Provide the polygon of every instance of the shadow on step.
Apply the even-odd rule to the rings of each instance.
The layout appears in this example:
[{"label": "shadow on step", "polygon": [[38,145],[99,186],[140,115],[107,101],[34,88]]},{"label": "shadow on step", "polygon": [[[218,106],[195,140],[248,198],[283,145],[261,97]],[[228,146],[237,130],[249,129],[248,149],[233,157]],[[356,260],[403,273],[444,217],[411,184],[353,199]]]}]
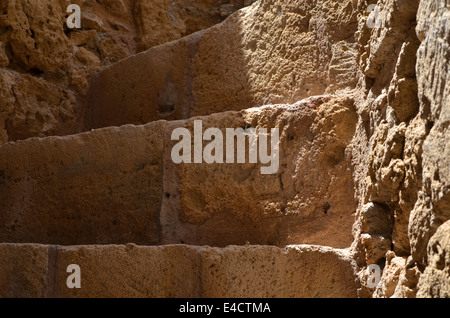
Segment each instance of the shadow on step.
[{"label": "shadow on step", "polygon": [[[335,15],[330,16],[326,4],[320,5],[310,1],[296,0],[283,2],[271,1],[259,1],[234,13],[221,23],[210,28],[130,57],[94,75],[92,81],[87,106],[89,114],[86,124],[86,129],[127,124],[142,124],[161,119],[171,120],[234,110],[239,110],[274,103],[292,103],[309,96],[320,95],[337,89],[356,86],[354,70],[346,65],[356,65],[356,50],[353,36],[356,29],[356,13],[352,8],[352,1],[347,0],[335,5]],[[340,60],[345,60],[345,66],[340,64]]]}]

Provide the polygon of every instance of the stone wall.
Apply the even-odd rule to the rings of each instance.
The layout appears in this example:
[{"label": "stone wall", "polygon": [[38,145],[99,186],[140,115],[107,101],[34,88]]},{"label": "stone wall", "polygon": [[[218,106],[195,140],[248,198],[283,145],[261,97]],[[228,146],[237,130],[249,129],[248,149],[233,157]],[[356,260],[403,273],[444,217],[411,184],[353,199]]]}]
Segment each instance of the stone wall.
[{"label": "stone wall", "polygon": [[[102,0],[101,1],[79,0],[68,2],[64,0],[20,0],[16,1],[1,1],[0,9],[0,143],[35,137],[72,134],[86,130],[84,122],[85,117],[84,98],[90,85],[90,77],[94,72],[145,49],[170,41],[211,26],[222,21],[234,11],[252,2],[243,0],[163,1]],[[69,29],[66,24],[66,8],[71,3],[80,5],[82,13],[81,29]]]},{"label": "stone wall", "polygon": [[[154,238],[140,237],[141,242],[182,242],[186,239],[202,245],[204,241],[181,231],[158,236],[166,221],[173,225],[173,213],[208,238],[207,223],[213,228],[223,226],[230,215],[238,219],[245,215],[244,228],[259,227],[269,233],[259,237],[257,243],[276,245],[304,242],[342,248],[350,246],[351,254],[358,267],[360,280],[359,297],[450,297],[450,127],[450,4],[448,0],[298,0],[292,1],[270,0],[186,0],[162,1],[126,0],[76,1],[82,8],[82,29],[70,30],[65,25],[67,2],[63,0],[1,1],[0,8],[0,142],[1,146],[0,185],[11,184],[0,205],[8,209],[11,203],[19,213],[28,202],[15,200],[15,193],[28,193],[29,175],[44,179],[42,197],[46,195],[45,187],[52,187],[55,173],[61,175],[71,173],[57,166],[78,164],[91,174],[93,184],[105,185],[97,173],[104,163],[108,173],[121,167],[121,161],[102,157],[103,142],[135,151],[136,156],[152,152],[125,140],[130,135],[151,140],[144,132],[155,125],[162,136],[165,127],[192,126],[192,116],[201,116],[212,125],[276,124],[284,129],[282,173],[267,181],[245,170],[208,167],[221,191],[199,190],[183,178],[202,183],[205,172],[193,167],[179,166],[168,171],[182,177],[171,191],[156,190],[157,205],[167,203],[162,193],[178,197],[177,205],[162,213],[163,223]],[[152,126],[106,128],[90,135],[11,142],[30,138],[75,134],[95,128],[128,124],[142,124],[161,119]],[[164,184],[164,153],[158,153],[151,172],[158,187]],[[375,289],[368,285],[369,266],[374,264],[382,268],[381,281]],[[83,152],[89,158],[89,150],[96,148],[100,156],[74,163],[71,154]],[[275,225],[253,216],[262,211],[269,216],[284,216]],[[2,236],[16,233],[14,219],[6,219]],[[315,217],[317,211],[335,216],[324,232],[323,220]],[[70,219],[70,215],[60,215],[65,202],[53,201],[55,216]],[[143,168],[133,157],[129,168],[138,176]],[[227,233],[225,239],[243,242],[248,238]],[[13,158],[37,158],[31,167]],[[309,222],[301,225],[294,221],[297,212]],[[45,217],[47,211],[37,200],[34,207]],[[76,179],[67,185],[69,193],[76,193]],[[100,239],[109,241],[112,228],[107,228]],[[64,242],[65,233],[47,232]],[[223,210],[229,213],[222,219],[212,214]],[[61,160],[55,146],[69,154]],[[237,183],[243,190],[237,195],[233,193]],[[159,206],[150,213],[159,218]],[[375,3],[378,8],[370,14],[368,9]],[[129,179],[132,188],[139,178]],[[257,110],[266,104],[279,104]],[[103,208],[114,201],[105,200]],[[99,207],[86,205],[95,212]],[[261,185],[271,185],[267,192]]]}]

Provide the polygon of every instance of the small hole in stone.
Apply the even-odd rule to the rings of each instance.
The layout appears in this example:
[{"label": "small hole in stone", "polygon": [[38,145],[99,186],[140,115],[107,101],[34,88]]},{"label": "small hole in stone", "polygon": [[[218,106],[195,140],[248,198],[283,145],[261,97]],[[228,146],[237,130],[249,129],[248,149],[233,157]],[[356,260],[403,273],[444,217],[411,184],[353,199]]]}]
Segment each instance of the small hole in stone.
[{"label": "small hole in stone", "polygon": [[330,209],[330,205],[327,201],[326,203],[324,203],[322,207],[323,209],[324,214],[327,214],[329,209]]},{"label": "small hole in stone", "polygon": [[29,71],[30,74],[34,76],[38,76],[43,74],[45,72],[37,68],[31,68]]}]

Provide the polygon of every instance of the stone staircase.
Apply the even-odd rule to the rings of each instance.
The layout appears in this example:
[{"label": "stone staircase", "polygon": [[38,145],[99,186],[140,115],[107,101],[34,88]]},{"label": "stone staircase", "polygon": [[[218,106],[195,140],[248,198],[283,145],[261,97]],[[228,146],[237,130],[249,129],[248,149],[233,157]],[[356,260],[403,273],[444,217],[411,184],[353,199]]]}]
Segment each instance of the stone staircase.
[{"label": "stone staircase", "polygon": [[[355,57],[354,44],[349,37],[356,29],[355,17],[348,14],[351,1],[332,1],[336,16],[328,17],[322,7],[303,1],[261,1],[237,12],[216,26],[150,49],[113,65],[94,75],[85,109],[85,132],[73,135],[32,138],[0,145],[0,296],[7,297],[357,297],[360,286],[351,246],[353,241],[352,228],[355,218],[356,205],[349,147],[356,128],[357,118],[353,96],[345,91],[355,86],[352,63]],[[203,128],[219,128],[225,136],[225,128],[279,128],[279,170],[274,174],[260,174],[261,163],[225,164],[188,163],[174,164],[170,152],[177,142],[170,137],[174,129],[182,127],[193,133],[195,120],[202,120]],[[66,283],[70,263],[81,267],[81,288],[67,288]],[[321,45],[321,31],[336,29],[328,45]]]},{"label": "stone staircase", "polygon": [[[184,245],[139,246],[134,244],[120,245],[88,245],[66,246],[30,244],[12,244],[2,243],[0,247],[1,254],[2,296],[7,297],[132,297],[215,298],[230,297],[261,297],[265,298],[286,297],[356,297],[356,286],[350,256],[343,250],[336,250],[331,248],[308,246],[293,246],[282,248],[271,246],[230,246],[224,248]],[[69,264],[78,264],[81,269],[81,288],[68,289],[65,281],[69,275],[65,270]]]},{"label": "stone staircase", "polygon": [[[207,125],[231,128],[243,126],[245,118],[256,126],[285,120],[280,140],[280,170],[275,175],[260,175],[260,164],[174,164],[170,157],[171,146],[170,131],[179,126],[192,127],[192,119],[168,122],[162,120],[143,125],[131,125],[103,128],[72,136],[37,138],[2,145],[0,209],[9,213],[2,213],[0,225],[2,258],[1,275],[2,296],[65,297],[337,297],[356,296],[357,287],[354,261],[347,248],[352,242],[351,229],[353,222],[351,175],[345,158],[318,157],[321,166],[307,164],[315,154],[325,152],[323,143],[313,144],[329,132],[319,128],[316,136],[296,135],[293,127],[308,123],[321,125],[314,107],[321,107],[336,117],[330,128],[346,122],[339,119],[351,116],[351,100],[323,97],[289,105],[270,106],[237,112],[227,112],[201,117]],[[66,269],[69,264],[78,264],[82,270],[82,289],[65,288]],[[310,150],[302,149],[300,145],[309,143]],[[310,205],[301,205],[307,199]]]}]

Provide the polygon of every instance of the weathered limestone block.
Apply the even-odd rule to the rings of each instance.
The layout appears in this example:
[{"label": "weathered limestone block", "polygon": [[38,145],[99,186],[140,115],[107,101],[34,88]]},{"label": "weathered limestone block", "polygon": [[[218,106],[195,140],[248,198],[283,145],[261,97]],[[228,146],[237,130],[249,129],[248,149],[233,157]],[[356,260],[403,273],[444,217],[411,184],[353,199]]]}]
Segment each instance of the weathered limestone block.
[{"label": "weathered limestone block", "polygon": [[417,53],[417,74],[421,112],[426,120],[430,131],[423,144],[422,165],[422,191],[412,212],[408,231],[411,245],[411,250],[413,257],[424,265],[427,257],[426,249],[428,242],[439,226],[450,218],[450,131],[449,127],[450,117],[450,75],[448,71],[449,60],[450,40],[448,36],[450,28],[450,6],[447,1],[434,0],[432,1],[421,1],[417,16],[418,22],[416,30],[419,38],[422,42]]},{"label": "weathered limestone block", "polygon": [[450,297],[450,221],[448,221],[440,226],[429,241],[427,249],[427,258],[428,262],[424,272],[419,278],[417,297],[433,297],[446,298]]},{"label": "weathered limestone block", "polygon": [[0,91],[0,98],[6,103],[0,106],[0,113],[3,112],[0,116],[4,118],[3,124],[5,137],[3,141],[24,139],[32,137],[43,137],[49,135],[58,135],[71,133],[77,129],[77,108],[76,99],[73,92],[65,90],[58,86],[43,79],[28,75],[22,75],[14,71],[0,70],[0,81],[2,88]]},{"label": "weathered limestone block", "polygon": [[376,298],[387,298],[391,297],[394,293],[397,286],[399,282],[399,278],[402,271],[406,265],[406,258],[402,257],[394,257],[395,254],[391,255],[387,258],[385,267],[384,267],[381,279],[374,292],[373,297]]},{"label": "weathered limestone block", "polygon": [[390,239],[380,235],[371,235],[365,233],[361,235],[361,243],[364,249],[365,255],[365,261],[367,265],[378,264],[381,260],[381,259],[385,257],[387,252],[391,249],[391,243],[392,243]]},{"label": "weathered limestone block", "polygon": [[400,273],[397,286],[396,287],[394,293],[391,297],[394,298],[415,298],[417,293],[417,287],[419,278],[421,273],[414,261],[411,255],[407,259],[405,266]]},{"label": "weathered limestone block", "polygon": [[[355,272],[355,267],[349,251],[317,246],[299,245],[282,248],[270,246],[232,246],[221,248],[175,245],[158,246],[116,245],[61,246],[28,244],[7,244],[1,243],[0,248],[0,296],[6,297],[127,298],[169,297],[173,298],[244,297],[324,297],[329,298],[356,297],[358,282]],[[72,273],[66,271],[70,264],[78,264],[80,271],[80,288],[67,288],[67,279]]]},{"label": "weathered limestone block", "polygon": [[135,127],[130,125],[119,128],[110,128],[72,136],[60,137],[34,138],[18,142],[7,143],[0,146],[0,242],[28,242],[62,244],[99,244],[131,242],[146,244],[153,244],[159,242],[159,230],[158,221],[162,192],[162,162],[163,144],[161,138],[166,122],[156,122],[145,126]]},{"label": "weathered limestone block", "polygon": [[8,141],[8,136],[5,125],[5,122],[12,111],[14,107],[15,98],[13,92],[11,85],[11,81],[13,81],[13,76],[11,73],[0,70],[0,99],[3,101],[0,104],[0,144]]},{"label": "weathered limestone block", "polygon": [[29,1],[19,0],[17,1],[2,1],[1,5],[0,26],[8,30],[0,35],[1,40],[5,42],[14,54],[15,61],[27,70],[34,69],[43,70],[55,70],[65,65],[72,53],[71,47],[62,27],[65,21],[64,16],[65,12],[60,5],[60,0],[39,0]]},{"label": "weathered limestone block", "polygon": [[256,3],[234,13],[222,23],[174,42],[159,46],[124,60],[96,74],[93,78],[88,105],[92,110],[92,123],[88,124],[95,128],[126,123],[140,124],[157,119],[182,119],[190,117],[277,103],[293,103],[306,97],[355,87],[356,83],[356,51],[353,34],[356,28],[356,14],[353,7],[353,1],[322,1],[318,4],[300,0],[286,1],[271,0]]},{"label": "weathered limestone block", "polygon": [[392,127],[385,122],[380,125],[371,139],[370,144],[370,151],[368,155],[368,174],[366,178],[367,189],[366,198],[367,202],[373,201],[387,203],[398,201],[398,190],[404,178],[404,163],[401,159],[404,144],[406,125],[402,124]]},{"label": "weathered limestone block", "polygon": [[[5,67],[0,72],[0,81],[9,93],[0,88],[0,143],[35,137],[72,134],[84,131],[84,110],[80,105],[78,98],[85,95],[88,89],[91,75],[103,66],[135,53],[134,33],[131,3],[127,0],[115,1],[100,1],[80,0],[71,2],[81,5],[82,15],[82,28],[74,30],[66,27],[66,8],[71,3],[64,0],[38,0],[28,1],[20,0],[12,2],[3,2],[0,6],[0,28],[5,31],[0,33],[0,67]],[[96,28],[95,21],[104,28]]]},{"label": "weathered limestone block", "polygon": [[[363,71],[364,75],[370,78],[375,78],[380,75],[380,72],[388,61],[392,59],[392,54],[396,49],[396,45],[407,37],[409,28],[415,23],[415,17],[419,0],[382,0],[377,2],[378,8],[378,14],[375,21],[372,21],[374,27],[370,28],[370,20],[368,25],[367,23],[368,17],[361,26],[360,31],[362,43],[368,40],[361,53],[361,64],[360,66]],[[367,2],[359,1],[362,4]]]},{"label": "weathered limestone block", "polygon": [[386,237],[390,237],[392,232],[394,222],[391,211],[388,207],[378,203],[370,202],[362,207],[361,212],[361,232],[373,235],[382,235]]},{"label": "weathered limestone block", "polygon": [[399,198],[398,207],[395,208],[394,213],[395,220],[393,234],[394,249],[396,254],[404,256],[410,255],[410,245],[408,233],[408,229],[411,213],[418,198],[418,192],[422,187],[422,165],[423,143],[429,131],[427,123],[419,114],[410,123],[405,133],[405,143],[403,153],[403,161],[405,165],[405,176],[399,190]]},{"label": "weathered limestone block", "polygon": [[[139,246],[132,244],[125,245],[91,246],[56,247],[55,261],[56,265],[56,282],[53,294],[57,297],[121,298],[126,297],[138,298],[159,297],[170,298],[183,297],[201,297],[201,274],[200,267],[201,261],[200,248],[185,246]],[[66,269],[69,264],[76,264],[80,266],[81,272],[81,289],[69,289],[66,285],[67,274]]]},{"label": "weathered limestone block", "polygon": [[[184,243],[223,246],[231,244],[272,244],[280,246],[288,244],[316,244],[342,248],[350,246],[352,239],[351,229],[356,208],[348,148],[356,125],[356,115],[351,97],[334,98],[323,96],[307,99],[292,105],[273,105],[236,112],[228,112],[168,123],[165,136],[166,152],[164,156],[165,179],[163,206],[161,213],[162,239],[163,244]],[[256,163],[250,163],[248,141],[246,145],[245,163],[227,163],[225,142],[226,128],[256,129],[265,128],[269,134],[273,128],[279,128],[279,145],[273,149],[279,153],[274,174],[262,174],[261,169],[276,162],[262,164],[260,156]],[[178,128],[187,128],[191,136],[188,142],[194,152],[194,132],[196,121],[201,119],[203,131],[212,127],[220,129],[223,139],[223,153],[219,156],[224,163],[194,163],[194,158],[190,158],[191,163],[174,163],[171,150],[180,142],[178,136],[171,140],[172,132]],[[204,142],[203,147],[210,143]]]},{"label": "weathered limestone block", "polygon": [[307,298],[329,298],[338,297],[351,298],[356,297],[357,279],[354,272],[353,263],[346,250],[339,250],[325,247],[301,245],[293,245],[282,249],[268,246],[255,246],[241,247],[233,246],[222,249],[215,248],[202,250],[202,284],[204,297],[255,297],[272,298],[276,297]]},{"label": "weathered limestone block", "polygon": [[411,256],[405,257],[396,256],[394,252],[390,251],[386,255],[386,262],[382,274],[381,279],[374,292],[373,293],[373,298],[416,298],[418,280],[420,273]]},{"label": "weathered limestone block", "polygon": [[48,274],[48,251],[47,246],[32,244],[6,244],[2,243],[0,246],[0,298],[33,298],[46,297],[50,278]]},{"label": "weathered limestone block", "polygon": [[9,64],[9,60],[6,53],[5,48],[5,47],[4,43],[0,41],[0,67],[5,67]]},{"label": "weathered limestone block", "polygon": [[409,33],[398,54],[397,63],[395,67],[394,74],[388,90],[388,107],[392,108],[395,119],[400,122],[409,122],[418,112],[419,106],[417,82],[415,70],[416,58],[416,53],[420,43],[416,36],[415,29],[411,27]]}]

